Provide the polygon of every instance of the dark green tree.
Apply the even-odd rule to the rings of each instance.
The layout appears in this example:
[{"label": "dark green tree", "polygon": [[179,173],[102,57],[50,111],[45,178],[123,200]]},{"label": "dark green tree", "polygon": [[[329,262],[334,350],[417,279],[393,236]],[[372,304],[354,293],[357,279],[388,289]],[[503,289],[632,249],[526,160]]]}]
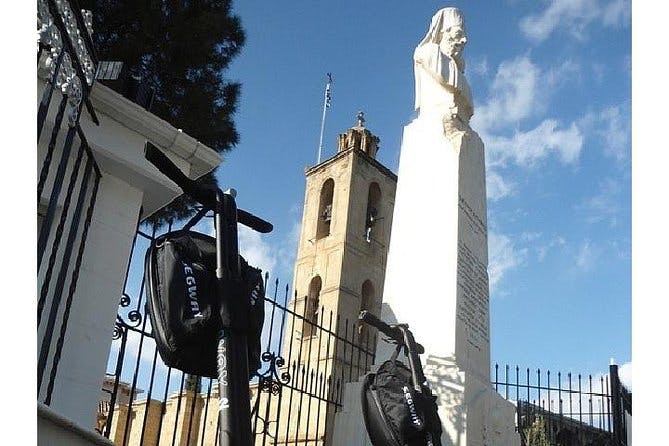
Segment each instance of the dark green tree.
[{"label": "dark green tree", "polygon": [[[233,58],[238,54],[246,38],[238,16],[232,14],[232,0],[80,0],[80,6],[93,12],[94,40],[99,60],[122,61],[132,74],[139,76],[155,90],[154,102],[151,111],[163,119],[219,152],[230,151],[239,139],[233,120],[240,92],[240,83],[228,80],[225,76],[225,72]],[[174,219],[184,218],[192,213],[193,203],[181,196],[151,220],[161,223]],[[216,180],[212,173],[203,177],[201,181],[215,186]]]}]

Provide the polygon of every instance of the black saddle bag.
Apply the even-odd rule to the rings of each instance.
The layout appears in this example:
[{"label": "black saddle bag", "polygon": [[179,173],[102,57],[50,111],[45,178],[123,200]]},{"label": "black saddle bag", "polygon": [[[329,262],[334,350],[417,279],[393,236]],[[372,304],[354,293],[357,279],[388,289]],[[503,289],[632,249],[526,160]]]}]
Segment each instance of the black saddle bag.
[{"label": "black saddle bag", "polygon": [[427,387],[421,386],[421,392],[416,391],[412,382],[412,372],[401,362],[396,360],[397,350],[392,358],[381,365],[376,373],[369,373],[365,376],[361,393],[364,422],[369,436],[373,446],[440,446],[441,424],[437,410],[436,399]]},{"label": "black saddle bag", "polygon": [[[200,233],[188,231],[174,231],[158,237],[147,251],[145,259],[145,275],[147,283],[147,311],[150,317],[158,352],[166,365],[191,374],[213,378],[217,378],[216,352],[221,328],[220,301],[227,296],[218,296],[216,273],[216,244],[214,238]],[[241,291],[238,295],[248,298],[248,354],[250,375],[254,374],[260,366],[260,339],[264,317],[264,284],[261,271],[248,265],[240,255],[241,271]]]}]

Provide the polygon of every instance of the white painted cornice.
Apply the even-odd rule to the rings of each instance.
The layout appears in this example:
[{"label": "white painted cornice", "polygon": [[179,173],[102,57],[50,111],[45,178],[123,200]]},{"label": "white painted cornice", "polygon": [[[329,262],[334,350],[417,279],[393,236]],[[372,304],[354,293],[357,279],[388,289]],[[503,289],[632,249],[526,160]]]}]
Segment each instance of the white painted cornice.
[{"label": "white painted cornice", "polygon": [[161,148],[192,164],[191,177],[198,177],[212,170],[222,161],[222,157],[215,151],[179,129],[116,92],[98,82],[94,84],[91,93],[91,100],[96,110],[104,114],[130,129],[144,136],[150,141]]}]

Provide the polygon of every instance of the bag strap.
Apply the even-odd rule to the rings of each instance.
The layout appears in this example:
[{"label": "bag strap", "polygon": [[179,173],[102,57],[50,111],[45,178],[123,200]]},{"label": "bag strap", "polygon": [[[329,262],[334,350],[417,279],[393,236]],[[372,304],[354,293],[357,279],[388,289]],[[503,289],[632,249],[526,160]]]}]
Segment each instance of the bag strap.
[{"label": "bag strap", "polygon": [[391,356],[390,360],[391,360],[393,364],[395,363],[402,348],[402,346],[398,344],[395,349],[394,353]]}]

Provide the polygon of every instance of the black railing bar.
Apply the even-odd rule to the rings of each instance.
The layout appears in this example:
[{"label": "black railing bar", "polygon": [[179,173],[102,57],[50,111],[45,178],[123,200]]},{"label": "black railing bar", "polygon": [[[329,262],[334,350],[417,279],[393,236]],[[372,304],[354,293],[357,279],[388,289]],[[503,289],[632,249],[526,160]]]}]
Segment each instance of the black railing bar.
[{"label": "black railing bar", "polygon": [[[286,313],[291,314],[301,319],[309,324],[313,326],[317,325],[306,318],[296,313],[289,309],[284,307],[280,304],[276,302],[271,299],[266,297],[265,300],[285,311]],[[329,330],[323,328],[322,331],[326,332],[326,333],[335,337],[339,340],[347,344],[360,348],[357,344],[350,342],[347,337],[343,338],[336,333]],[[372,355],[375,354],[371,351],[365,351],[369,354]]]},{"label": "black railing bar", "polygon": [[538,389],[536,389],[538,394],[537,396],[537,400],[540,401],[541,401],[541,376],[540,369],[537,369]]},{"label": "black railing bar", "polygon": [[[75,185],[77,181],[81,163],[83,156],[83,146],[80,145],[75,162],[72,170],[71,175],[58,224],[56,230],[47,266],[47,270],[44,276],[37,307],[37,326],[41,321],[41,317],[46,301],[57,254],[59,250],[65,223],[69,214],[68,213]],[[70,225],[70,231],[73,229]]]},{"label": "black railing bar", "polygon": [[155,348],[154,351],[149,387],[147,395],[140,437],[140,445],[144,444],[144,439],[147,422],[150,410],[150,404],[154,382],[155,373],[157,362],[157,348]]},{"label": "black railing bar", "polygon": [[551,402],[552,402],[550,393],[551,391],[550,386],[551,388],[550,379],[550,370],[547,370],[547,383],[548,389],[547,394],[548,394],[549,408],[551,404]]},{"label": "black railing bar", "polygon": [[86,26],[83,17],[82,11],[77,0],[69,0],[74,15],[77,22],[77,25],[80,30],[80,35],[84,35],[84,41],[86,45],[89,56],[96,67],[98,63],[97,53],[96,55],[94,44]]},{"label": "black railing bar", "polygon": [[[298,371],[300,366],[302,363],[302,353],[304,345],[303,338],[305,330],[304,321],[306,321],[306,317],[308,305],[307,299],[304,299],[303,311],[302,318],[302,323],[300,327],[302,335],[299,340],[299,346],[297,356]],[[295,331],[295,327],[293,327],[293,336]]]},{"label": "black railing bar", "polygon": [[[287,444],[289,437],[290,427],[290,423],[293,405],[292,403],[294,390],[296,390],[291,383],[287,383],[283,386],[286,387],[290,390],[290,393],[288,407],[287,421],[286,426],[285,441]],[[292,364],[291,380],[296,380],[299,374],[299,370],[296,366],[295,361],[293,361]]]},{"label": "black railing bar", "polygon": [[[294,337],[291,335],[289,338],[289,350],[287,366],[289,371],[291,374],[291,381],[297,380],[296,373],[296,366],[293,360],[291,365],[292,353],[294,343],[293,341]],[[292,408],[293,392],[294,390],[292,385],[290,385],[290,381],[283,387],[287,387],[290,391],[288,406],[287,420],[291,420]],[[291,332],[294,334],[296,327],[295,328],[296,312],[294,311],[292,313]],[[286,432],[285,434],[286,442],[288,441],[290,429],[290,423],[286,423]],[[298,292],[294,291],[293,306],[293,310],[297,310],[296,309],[297,297],[297,293]],[[292,374],[291,371],[291,367],[292,365]]]},{"label": "black railing bar", "polygon": [[[297,446],[297,439],[299,438],[300,426],[300,420],[302,417],[302,399],[304,395],[305,381],[305,365],[302,361],[302,351],[304,344],[303,339],[300,339],[300,349],[298,350],[297,359],[298,366],[302,364],[302,370],[300,374],[302,378],[300,390],[300,401],[297,407],[297,425],[295,439],[295,446]],[[309,304],[309,300],[305,298],[304,300],[303,313],[303,317],[306,317]],[[311,359],[311,343],[314,337],[309,335],[309,353],[306,360],[307,365]],[[305,331],[303,322],[302,327],[302,333],[306,332]],[[307,379],[309,376],[307,373]],[[311,309],[309,309],[310,313]]]},{"label": "black railing bar", "polygon": [[213,379],[209,378],[209,383],[207,393],[203,418],[200,446],[204,446],[205,430],[206,430],[207,422],[208,407],[209,405],[211,394],[212,385]]},{"label": "black railing bar", "polygon": [[[322,339],[319,335],[318,338],[318,349],[316,355],[316,376],[318,376],[318,372],[320,368]],[[320,327],[323,327],[324,310],[324,306],[322,304],[319,312],[320,318]],[[311,399],[310,397],[307,412],[307,418],[308,422],[310,421],[311,403]],[[312,376],[312,385],[313,383],[313,372],[314,374],[313,367],[311,372]],[[309,428],[307,428],[307,439],[309,436]],[[310,357],[311,355],[311,343],[310,345]],[[318,435],[318,432],[315,433]],[[310,390],[311,393],[311,387]]]},{"label": "black railing bar", "polygon": [[119,327],[121,339],[121,344],[117,358],[117,362],[115,370],[115,378],[114,385],[110,399],[110,412],[107,417],[104,436],[109,438],[110,434],[111,426],[113,419],[114,405],[115,407],[118,391],[119,383],[122,372],[124,360],[126,344],[127,342],[127,332]]},{"label": "black railing bar", "polygon": [[218,417],[216,417],[217,421],[215,434],[214,439],[215,437],[214,446],[218,446],[219,445],[219,441],[220,423],[220,418]]},{"label": "black railing bar", "polygon": [[[330,396],[331,384],[331,378],[333,374],[332,366],[329,363],[335,359],[333,358],[336,354],[336,349],[333,347],[332,353],[330,349],[332,336],[328,336],[327,338],[325,359],[325,363],[324,367],[326,375],[325,384],[325,388],[327,388],[326,394],[326,398]],[[329,319],[328,326],[329,330],[332,330],[333,316],[333,311],[329,309]],[[327,412],[327,405],[326,410]]]},{"label": "black railing bar", "polygon": [[495,391],[497,392],[499,391],[498,389],[499,375],[498,377],[499,365],[497,364],[495,364],[495,379],[493,383],[495,387]]},{"label": "black railing bar", "polygon": [[561,378],[561,372],[558,372],[558,392],[559,406],[560,412],[562,415],[562,397]]},{"label": "black railing bar", "polygon": [[[54,73],[46,83],[45,91],[43,92],[39,107],[37,117],[37,141],[40,138],[42,129],[48,113],[54,89],[55,89],[60,69],[65,52],[61,51],[58,55],[54,69]],[[38,64],[39,62],[39,55],[38,57]]]},{"label": "black railing bar", "polygon": [[[74,69],[75,69],[80,80],[82,91],[82,102],[85,103],[92,120],[97,125],[99,125],[99,121],[96,115],[94,108],[91,103],[89,97],[90,87],[87,82],[85,73],[77,56],[77,52],[72,43],[69,35],[58,10],[55,4],[55,0],[47,0],[47,3],[54,22],[60,33],[61,40],[67,48]],[[64,47],[62,51],[66,51]]]},{"label": "black railing bar", "polygon": [[[78,230],[81,217],[82,208],[91,171],[91,164],[87,163],[83,178],[82,188],[84,191],[80,193],[74,212],[71,224],[71,229],[67,239],[62,259],[62,264],[56,282],[44,336],[42,340],[38,365],[38,389],[41,389],[43,376],[47,363],[48,356],[50,349],[57,316],[59,311],[66,279],[69,271],[70,259],[74,245],[74,239]],[[76,282],[76,277],[73,275],[71,279]],[[54,367],[56,364],[52,364],[52,372]],[[82,243],[85,243],[85,239],[82,239]],[[47,401],[51,396],[47,395]],[[64,319],[63,323],[67,323]]]},{"label": "black railing bar", "polygon": [[57,207],[59,198],[70,157],[71,149],[73,144],[75,133],[75,128],[70,128],[67,133],[63,148],[63,150],[49,198],[47,210],[39,236],[37,246],[38,264],[37,268],[40,268],[48,239],[51,232],[51,228]]},{"label": "black railing bar", "polygon": [[[76,126],[77,134],[84,145],[86,152],[90,158],[93,162],[93,166],[96,176],[102,176],[101,171],[95,159],[95,156],[81,127],[78,123]],[[141,216],[141,211],[140,214]]]},{"label": "black railing bar", "polygon": [[359,377],[360,374],[361,355],[362,345],[362,335],[366,334],[366,330],[364,334],[361,331],[361,326],[359,322],[358,331],[358,341],[361,348],[361,349],[358,350],[357,361],[357,372],[356,372]]},{"label": "black railing bar", "polygon": [[[186,446],[190,445],[190,441],[191,437],[194,414],[197,401],[199,394],[197,390],[192,390],[191,406],[187,433],[186,440]],[[201,385],[201,378],[198,377],[198,385]],[[188,394],[189,390],[186,391],[187,400],[188,402]]]},{"label": "black railing bar", "polygon": [[[276,409],[276,417],[274,433],[273,439],[274,438],[276,442],[277,437],[278,439],[279,431],[279,427],[281,419],[282,403],[282,398],[283,392],[281,387],[278,394],[278,399]],[[265,440],[263,438],[263,444]],[[282,384],[282,388],[283,386],[283,382]]]},{"label": "black railing bar", "polygon": [[[326,424],[323,427],[323,443],[326,444],[328,443],[328,423],[324,423]],[[336,413],[338,407],[341,407],[336,403],[331,403],[334,407]],[[326,414],[328,410],[327,403],[325,407]],[[335,349],[335,353],[337,351],[336,347]]]},{"label": "black railing bar", "polygon": [[[144,340],[146,336],[146,328],[147,318],[145,314],[142,318],[141,313],[137,312],[142,321],[142,326],[140,336],[140,340],[138,348],[137,358],[133,374],[133,379],[131,387],[129,409],[130,409],[136,388],[141,360],[141,356]],[[127,437],[127,432],[129,427],[131,411],[128,409],[122,444],[125,446]],[[139,294],[140,294],[140,300],[143,293],[144,293],[145,278],[143,274],[142,277]],[[155,232],[155,225],[154,230]]]},{"label": "black railing bar", "polygon": [[[278,350],[279,354],[282,354],[283,341],[284,337],[284,333],[286,317],[286,312],[282,311],[280,332]],[[289,288],[288,282],[285,286],[284,299],[284,303],[287,305],[288,302]],[[275,290],[278,289],[278,282],[279,284],[278,277],[275,283]]]},{"label": "black railing bar", "polygon": [[[270,322],[269,335],[268,335],[266,351],[270,351],[273,332],[275,312],[276,308],[273,304],[270,318]],[[267,283],[269,277],[269,273],[266,272],[265,277],[265,283]],[[277,287],[276,285],[275,288],[275,298],[276,300]],[[266,296],[262,295],[263,299],[262,306],[265,303],[264,298]],[[266,285],[265,287],[265,292],[266,290]],[[280,355],[280,350],[279,353]]]},{"label": "black railing bar", "polygon": [[[507,384],[512,387],[529,388],[529,389],[547,391],[556,391],[560,390],[556,387],[553,387],[523,384],[521,383],[517,384],[511,383]],[[585,392],[576,390],[572,390],[562,389],[562,392],[586,395],[596,397],[610,398],[610,395],[605,393],[595,392]],[[502,381],[492,381],[491,384],[494,385],[506,385],[507,383]]]},{"label": "black railing bar", "polygon": [[[77,284],[85,246],[95,203],[100,179],[96,176],[93,191],[92,191],[80,240],[74,268],[70,281],[66,303],[59,336],[53,362],[47,396],[49,403],[50,401],[64,342],[65,335],[67,328],[72,303]],[[88,182],[86,175],[82,181]],[[72,232],[78,225],[77,221],[77,225],[73,227]],[[72,244],[74,244],[74,238],[72,238]],[[68,234],[68,243],[70,238]]]},{"label": "black railing bar", "polygon": [[206,208],[202,206],[198,206],[199,209],[194,216],[190,218],[186,224],[182,227],[181,231],[190,231],[192,228],[194,226],[202,220],[211,209]]},{"label": "black railing bar", "polygon": [[[133,378],[129,394],[128,413],[127,411],[123,435],[121,444],[125,446],[128,438],[128,432],[130,424],[131,424],[130,420],[132,409],[131,411],[135,392],[137,388],[137,383],[141,358],[142,349],[145,335],[141,333],[139,343],[137,357],[133,374]],[[144,330],[147,318],[143,318],[142,322],[143,326],[142,330]]]},{"label": "black railing bar", "polygon": [[520,391],[519,382],[519,370],[520,370],[518,366],[516,366],[516,381],[515,385],[516,389],[516,400],[519,400],[519,389]]},{"label": "black railing bar", "polygon": [[[315,443],[317,444],[319,433],[320,435],[320,429],[321,407],[321,400],[316,400],[318,401],[317,405],[316,420],[316,436]],[[318,396],[321,397],[323,393],[324,389],[323,373],[321,372],[319,376],[318,387]],[[327,409],[327,404],[326,407]]]},{"label": "black railing bar", "polygon": [[[602,377],[600,377],[600,385],[603,390],[604,388],[604,378]],[[603,401],[600,398],[600,405],[602,405],[602,410],[604,411],[607,409],[606,408]],[[608,418],[608,416],[604,417],[603,415],[602,420],[602,422],[604,426],[606,426],[606,422]],[[607,392],[608,394],[608,379],[606,382],[606,386]]]},{"label": "black railing bar", "polygon": [[[341,405],[337,398],[333,399],[332,397],[321,397],[316,393],[311,393],[307,391],[303,392],[300,392],[304,395],[327,403],[336,404],[341,407]],[[285,384],[282,384],[281,388],[286,388],[289,390],[300,391],[300,388],[293,385],[289,383]]]},{"label": "black railing bar", "polygon": [[[593,422],[593,414],[592,401],[592,397],[590,397],[589,400],[589,407],[590,419],[591,425]],[[592,393],[592,377],[593,376],[589,375],[589,385],[590,393]]]},{"label": "black railing bar", "polygon": [[[299,400],[297,412],[297,421],[296,430],[295,445],[297,446],[299,436],[300,428],[300,423],[302,416],[303,411],[302,410],[302,406],[303,398],[305,394],[305,367],[302,363],[301,371],[300,376],[301,374],[301,386],[299,390],[300,399]],[[308,373],[306,377],[308,379]]]},{"label": "black railing bar", "polygon": [[[145,332],[146,320],[148,316],[145,314],[141,316],[141,310],[142,306],[141,306],[143,298],[146,292],[146,275],[142,273],[142,278],[140,282],[139,297],[138,295],[137,304],[134,311],[138,315],[144,319],[144,322],[142,326],[142,332],[146,333]],[[154,223],[152,229],[153,238],[155,239],[155,235],[157,231],[157,225],[158,224]],[[168,231],[171,231],[172,224],[170,223],[168,226]],[[132,312],[131,310],[128,314],[130,315]]]},{"label": "black railing bar", "polygon": [[[272,397],[273,393],[270,388],[270,390],[267,394],[265,409],[265,416],[263,420],[263,446],[265,446],[267,434],[268,434],[267,430],[268,430],[270,422],[269,421],[271,402]],[[256,413],[256,417],[254,429],[253,433],[257,433],[257,421],[259,417],[259,413]],[[259,402],[261,392],[259,387],[257,399]]]},{"label": "black railing bar", "polygon": [[185,374],[182,370],[181,377],[180,390],[178,394],[177,401],[176,415],[174,423],[174,427],[171,446],[175,445],[177,429],[178,429],[178,425],[183,392],[185,378]]},{"label": "black railing bar", "polygon": [[161,415],[159,418],[159,422],[157,430],[158,436],[157,434],[155,446],[159,446],[162,433],[162,426],[164,418],[164,415],[166,412],[168,393],[170,380],[171,380],[171,376],[172,368],[168,366],[168,371],[165,386],[161,410]]},{"label": "black railing bar", "polygon": [[[117,314],[117,322],[125,328],[126,328],[136,333],[145,335],[147,337],[154,339],[155,337],[152,331],[150,332],[145,331],[135,326],[130,325],[122,319]],[[132,310],[130,311],[134,311],[136,310]]]},{"label": "black railing bar", "polygon": [[[152,241],[156,238],[146,233],[141,230],[138,230],[136,234],[150,241]],[[140,227],[143,223],[144,224],[143,220],[141,223],[140,221]]]},{"label": "black railing bar", "polygon": [[[353,381],[352,380],[353,366],[353,360],[355,352],[353,348],[351,348],[350,364],[349,371],[349,382]],[[355,325],[357,324],[354,320],[351,325],[352,325],[351,330],[351,342],[353,345],[355,337],[355,332],[358,330],[355,330]],[[346,358],[344,358],[345,362]]]},{"label": "black railing bar", "polygon": [[[307,406],[306,421],[307,423],[305,431],[305,446],[309,444],[310,437],[311,413],[311,405],[313,398],[309,397]],[[311,395],[314,391],[313,387],[314,381],[314,371],[315,370],[311,369],[308,379],[309,379],[309,392]],[[316,390],[317,393],[317,387]]]},{"label": "black railing bar", "polygon": [[[581,397],[579,397],[579,421],[582,422],[582,402],[583,398]],[[578,378],[578,383],[579,395],[581,392],[581,376],[579,373]]]},{"label": "black railing bar", "polygon": [[68,99],[67,95],[63,95],[59,104],[57,113],[56,114],[45,156],[40,172],[37,188],[37,197],[38,203],[40,203],[41,197],[50,169],[58,135],[60,131],[63,118]]},{"label": "black railing bar", "polygon": [[[343,352],[341,356],[342,357],[341,361],[339,358],[339,354],[338,349],[335,349],[335,358],[334,362],[333,367],[337,368],[337,364],[341,363],[340,364],[339,368],[341,371],[340,377],[338,379],[338,383],[343,385],[346,381],[345,382],[346,359],[347,344],[345,341],[343,344]],[[348,341],[348,320],[344,318],[344,340]],[[337,327],[339,328],[341,325],[341,319],[338,313],[338,318]],[[337,387],[337,392],[335,397],[338,401],[339,397],[338,386]]]}]

